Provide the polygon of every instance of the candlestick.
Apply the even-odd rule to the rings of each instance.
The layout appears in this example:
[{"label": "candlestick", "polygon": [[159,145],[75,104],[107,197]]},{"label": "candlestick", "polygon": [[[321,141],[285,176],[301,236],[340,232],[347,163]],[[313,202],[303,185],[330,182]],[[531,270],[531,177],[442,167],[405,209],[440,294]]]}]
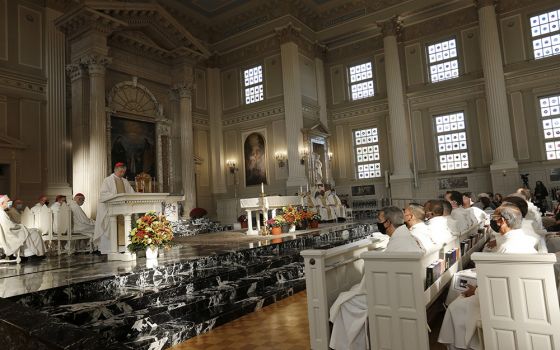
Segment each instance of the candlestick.
[{"label": "candlestick", "polygon": [[265,194],[264,193],[264,184],[265,183],[261,182],[261,193]]},{"label": "candlestick", "polygon": [[309,192],[309,185],[310,184],[306,183],[306,191]]},{"label": "candlestick", "polygon": [[302,192],[302,186],[300,186],[299,193],[301,196]]}]

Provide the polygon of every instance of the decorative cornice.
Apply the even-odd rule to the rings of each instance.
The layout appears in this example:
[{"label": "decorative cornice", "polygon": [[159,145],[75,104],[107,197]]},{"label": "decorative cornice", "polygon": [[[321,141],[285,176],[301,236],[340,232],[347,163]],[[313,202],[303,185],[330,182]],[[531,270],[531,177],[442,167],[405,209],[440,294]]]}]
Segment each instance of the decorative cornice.
[{"label": "decorative cornice", "polygon": [[209,121],[208,116],[200,114],[197,114],[193,113],[193,125],[200,126],[208,127],[209,125]]},{"label": "decorative cornice", "polygon": [[19,76],[14,76],[10,74],[6,74],[0,70],[0,86],[4,86],[24,90],[35,93],[44,94],[46,93],[46,81],[38,81],[35,79],[29,79],[25,77]]},{"label": "decorative cornice", "polygon": [[55,21],[55,25],[70,39],[74,38],[87,31],[95,31],[103,34],[107,36],[117,29],[128,26],[125,22],[118,20],[100,12],[90,8],[85,5],[81,5],[73,10],[68,12]]},{"label": "decorative cornice", "polygon": [[226,126],[232,125],[249,121],[253,121],[283,114],[284,112],[284,106],[281,104],[276,104],[272,106],[268,106],[268,108],[251,111],[241,111],[231,115],[224,116],[223,121],[223,125]]},{"label": "decorative cornice", "polygon": [[409,101],[411,105],[416,105],[428,103],[437,103],[445,100],[451,98],[455,98],[472,95],[480,94],[484,94],[484,86],[483,81],[479,81],[475,82],[470,82],[468,86],[463,87],[451,88],[447,88],[443,90],[438,89],[437,91],[431,90],[427,92],[423,92],[415,93],[414,96],[408,96]]},{"label": "decorative cornice", "polygon": [[335,120],[339,120],[373,114],[383,112],[388,112],[388,102],[382,102],[374,105],[365,107],[363,106],[350,109],[346,109],[342,111],[332,111],[329,115],[330,119]]},{"label": "decorative cornice", "polygon": [[326,57],[327,53],[327,46],[316,41],[313,46],[314,57],[317,58],[318,58],[324,61]]}]

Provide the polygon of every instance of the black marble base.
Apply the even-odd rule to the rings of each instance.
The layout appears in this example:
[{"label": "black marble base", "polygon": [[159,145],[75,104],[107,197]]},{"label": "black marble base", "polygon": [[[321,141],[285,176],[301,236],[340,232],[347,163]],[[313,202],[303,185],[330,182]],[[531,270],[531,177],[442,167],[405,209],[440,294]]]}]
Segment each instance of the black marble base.
[{"label": "black marble base", "polygon": [[[302,249],[319,248],[328,248],[362,238],[369,234],[369,228],[362,225],[348,225],[346,230],[320,230],[256,248],[235,250],[192,259],[169,261],[155,268],[143,268],[139,266],[125,273],[66,285],[16,296],[6,299],[0,299],[0,334],[7,338],[14,348],[59,349],[73,348],[88,349],[95,343],[99,348],[132,349],[163,349],[190,338],[305,289],[303,261],[299,254]],[[29,347],[18,347],[22,341]]]}]

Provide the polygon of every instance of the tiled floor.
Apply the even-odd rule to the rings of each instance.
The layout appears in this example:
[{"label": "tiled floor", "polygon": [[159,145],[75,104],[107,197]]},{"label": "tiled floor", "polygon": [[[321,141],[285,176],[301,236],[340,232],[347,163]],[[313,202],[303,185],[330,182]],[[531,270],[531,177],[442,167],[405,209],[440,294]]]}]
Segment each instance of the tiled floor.
[{"label": "tiled floor", "polygon": [[293,350],[305,350],[310,349],[306,297],[305,290],[269,306],[228,323],[202,335],[198,336],[171,348],[173,350]]}]

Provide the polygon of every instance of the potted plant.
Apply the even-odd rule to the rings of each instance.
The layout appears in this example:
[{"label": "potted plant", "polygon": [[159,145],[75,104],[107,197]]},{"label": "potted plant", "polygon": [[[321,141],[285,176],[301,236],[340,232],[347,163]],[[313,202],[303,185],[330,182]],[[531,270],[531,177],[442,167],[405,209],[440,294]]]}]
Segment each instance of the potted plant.
[{"label": "potted plant", "polygon": [[136,227],[131,230],[130,235],[130,240],[131,242],[127,247],[129,251],[134,252],[146,250],[146,260],[152,260],[157,258],[158,250],[160,248],[167,248],[171,246],[171,242],[173,239],[173,232],[170,224],[166,217],[161,213],[149,212],[140,217],[136,222]]},{"label": "potted plant", "polygon": [[238,222],[241,224],[241,228],[244,229],[248,228],[248,220],[246,215],[245,214],[241,214],[238,218]]},{"label": "potted plant", "polygon": [[267,223],[268,226],[271,227],[271,231],[272,235],[280,235],[282,232],[282,224],[285,222],[283,217],[281,215],[277,215],[277,216],[268,220]]},{"label": "potted plant", "polygon": [[310,228],[318,228],[320,220],[321,220],[321,216],[316,212],[311,212],[310,224]]},{"label": "potted plant", "polygon": [[207,211],[205,209],[201,208],[194,208],[190,211],[189,215],[191,219],[198,219],[202,218],[207,215]]}]

